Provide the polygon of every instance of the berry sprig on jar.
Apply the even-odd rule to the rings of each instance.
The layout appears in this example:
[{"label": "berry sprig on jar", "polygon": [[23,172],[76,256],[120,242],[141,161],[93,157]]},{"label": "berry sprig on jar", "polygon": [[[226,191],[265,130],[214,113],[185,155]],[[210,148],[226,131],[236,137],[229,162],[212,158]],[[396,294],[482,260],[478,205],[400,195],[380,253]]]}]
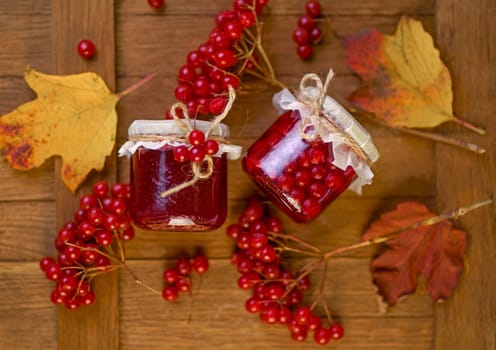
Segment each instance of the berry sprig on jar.
[{"label": "berry sprig on jar", "polygon": [[[249,92],[250,88],[244,77],[250,76],[277,86],[284,87],[281,83],[277,81],[269,60],[261,44],[261,29],[262,25],[259,20],[264,8],[268,5],[268,0],[234,0],[233,8],[219,12],[215,17],[215,26],[210,32],[206,41],[188,53],[185,64],[180,67],[177,76],[177,85],[174,92],[175,98],[186,105],[190,117],[195,118],[212,114],[217,115],[223,111],[228,101],[228,89],[231,87],[242,92]],[[166,113],[166,119],[172,119],[170,107]]]},{"label": "berry sprig on jar", "polygon": [[[345,334],[342,325],[334,321],[328,306],[322,299],[321,295],[309,305],[304,304],[304,293],[310,290],[311,285],[310,274],[327,259],[327,254],[322,254],[319,249],[293,236],[283,233],[282,223],[278,218],[267,215],[263,203],[258,199],[251,199],[243,214],[239,216],[238,223],[228,226],[226,232],[229,237],[235,240],[237,248],[232,257],[232,263],[240,274],[237,283],[239,288],[252,291],[251,296],[245,301],[245,309],[250,313],[258,314],[263,322],[269,325],[276,324],[282,324],[287,326],[291,337],[296,341],[304,341],[312,330],[314,340],[317,344],[324,345],[331,341],[340,339]],[[298,253],[319,258],[320,263],[306,265],[295,273],[286,268],[283,254],[287,252]],[[320,284],[320,294],[324,290],[325,275]],[[317,306],[321,307],[323,312],[317,313]]]},{"label": "berry sprig on jar", "polygon": [[209,139],[205,140],[205,135],[203,131],[196,129],[192,129],[188,135],[189,147],[185,145],[181,145],[174,148],[173,151],[174,159],[178,162],[185,162],[189,160],[195,163],[201,163],[205,159],[205,155],[214,156],[219,150],[219,146],[217,141],[213,139]]},{"label": "berry sprig on jar", "polygon": [[92,193],[84,195],[80,198],[79,208],[74,212],[73,220],[67,222],[59,230],[54,242],[57,253],[56,258],[48,257],[41,258],[40,267],[48,280],[54,281],[56,284],[50,296],[51,301],[55,304],[63,304],[69,309],[73,310],[78,308],[82,305],[91,305],[95,299],[95,295],[91,287],[91,281],[97,276],[116,269],[124,264],[123,243],[134,238],[134,229],[131,224],[132,220],[128,210],[128,203],[131,193],[129,185],[120,183],[109,186],[105,181],[100,181],[94,184]]},{"label": "berry sprig on jar", "polygon": [[302,16],[298,19],[297,26],[292,35],[293,40],[297,45],[297,53],[300,58],[305,59],[311,58],[313,54],[313,46],[321,42],[323,36],[323,32],[319,25],[323,18],[321,5],[318,0],[308,0],[305,5],[306,14]]}]

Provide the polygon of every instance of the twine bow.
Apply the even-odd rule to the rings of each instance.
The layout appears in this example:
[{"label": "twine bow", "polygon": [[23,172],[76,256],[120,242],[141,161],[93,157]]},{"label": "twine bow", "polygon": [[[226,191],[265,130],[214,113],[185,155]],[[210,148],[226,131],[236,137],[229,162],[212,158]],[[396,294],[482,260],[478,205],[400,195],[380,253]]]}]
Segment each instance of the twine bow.
[{"label": "twine bow", "polygon": [[[192,162],[191,166],[193,174],[193,178],[190,180],[169,189],[161,193],[161,198],[164,198],[183,189],[193,185],[199,180],[208,178],[212,175],[214,166],[212,157],[206,154],[204,160],[200,163]],[[193,124],[189,116],[187,106],[179,102],[171,106],[171,114],[173,118],[180,127],[180,128],[184,130],[184,135],[180,138],[186,139],[188,135],[193,129],[192,124]],[[220,124],[227,116],[233,105],[236,96],[235,91],[230,85],[229,88],[228,101],[222,113],[214,118],[211,125],[205,134],[206,139],[211,138],[210,135]],[[180,118],[177,113],[178,109],[182,111],[183,118]],[[213,138],[218,141],[227,142],[227,140],[220,138]],[[206,163],[207,165],[206,169],[202,170],[202,164]]]},{"label": "twine bow", "polygon": [[297,95],[297,100],[305,105],[309,113],[302,115],[302,119],[298,129],[299,134],[301,138],[311,141],[322,135],[323,132],[331,133],[339,135],[345,144],[349,146],[361,159],[370,164],[370,160],[367,155],[351,136],[344,132],[341,127],[334,122],[323,110],[323,106],[330,83],[334,76],[334,72],[330,68],[324,83],[317,74],[309,73],[302,77]]}]

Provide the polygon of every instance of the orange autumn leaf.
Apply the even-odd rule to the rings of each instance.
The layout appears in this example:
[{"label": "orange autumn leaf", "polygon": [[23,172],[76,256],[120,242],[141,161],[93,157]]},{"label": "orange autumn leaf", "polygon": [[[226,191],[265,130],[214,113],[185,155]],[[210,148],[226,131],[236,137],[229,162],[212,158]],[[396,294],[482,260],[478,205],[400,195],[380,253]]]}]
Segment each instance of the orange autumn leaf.
[{"label": "orange autumn leaf", "polygon": [[[371,268],[374,283],[378,288],[378,292],[389,305],[395,305],[401,297],[415,292],[419,276],[423,274],[425,281],[425,287],[434,301],[441,301],[450,297],[462,270],[467,243],[465,232],[453,228],[450,221],[440,221],[435,224],[407,230],[399,233],[385,243],[386,249],[376,258],[372,261]],[[416,202],[406,202],[398,205],[396,209],[382,215],[379,219],[372,223],[362,237],[364,241],[387,235],[395,231],[402,230],[422,221],[435,217],[424,205]]]},{"label": "orange autumn leaf", "polygon": [[452,107],[453,101],[452,83],[450,74],[440,57],[439,51],[435,47],[431,35],[425,31],[420,22],[407,17],[402,17],[394,35],[385,35],[375,30],[366,30],[345,39],[346,55],[346,63],[353,71],[361,77],[364,84],[349,96],[350,102],[360,109],[373,114],[375,118],[394,127],[434,127],[448,121],[462,122],[454,116]]},{"label": "orange autumn leaf", "polygon": [[65,76],[48,75],[29,68],[25,74],[25,81],[37,95],[37,98],[18,107],[9,113],[0,117],[0,147],[1,153],[13,168],[25,170],[40,166],[47,159],[56,155],[61,156],[63,161],[61,176],[66,185],[73,193],[92,169],[101,170],[107,157],[114,147],[117,119],[115,107],[119,97],[110,91],[101,77],[94,73],[87,73]]}]

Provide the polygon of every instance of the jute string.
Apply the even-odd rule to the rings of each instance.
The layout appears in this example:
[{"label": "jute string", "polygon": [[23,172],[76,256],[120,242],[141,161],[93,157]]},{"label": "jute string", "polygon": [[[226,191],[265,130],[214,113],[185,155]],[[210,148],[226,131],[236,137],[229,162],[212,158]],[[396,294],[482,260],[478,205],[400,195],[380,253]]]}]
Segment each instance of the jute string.
[{"label": "jute string", "polygon": [[[298,131],[300,137],[306,140],[314,140],[325,132],[337,134],[343,139],[344,143],[348,145],[360,158],[370,164],[370,159],[360,146],[355,141],[352,137],[345,132],[328,117],[323,110],[323,105],[330,83],[334,76],[334,72],[330,68],[324,83],[318,75],[311,73],[304,75],[300,83],[297,99],[308,107],[310,111],[307,116],[303,116]],[[313,90],[308,88],[313,86]]]},{"label": "jute string", "polygon": [[[187,107],[183,103],[179,102],[171,106],[171,115],[176,123],[183,131],[183,135],[136,135],[130,138],[131,140],[150,141],[169,141],[186,142],[189,134],[193,129],[194,121],[189,116]],[[192,179],[171,188],[161,193],[161,199],[195,184],[199,180],[208,178],[212,175],[214,168],[213,158],[209,155],[205,155],[204,160],[200,163],[192,162],[191,167],[193,175]],[[234,103],[236,97],[235,90],[229,85],[228,94],[228,100],[222,113],[214,118],[211,125],[205,134],[205,139],[213,139],[220,143],[230,144],[224,137],[210,136],[212,132],[218,128],[220,124],[227,116]],[[178,115],[178,111],[182,112],[182,118]],[[206,164],[206,169],[202,170],[204,164]]]}]

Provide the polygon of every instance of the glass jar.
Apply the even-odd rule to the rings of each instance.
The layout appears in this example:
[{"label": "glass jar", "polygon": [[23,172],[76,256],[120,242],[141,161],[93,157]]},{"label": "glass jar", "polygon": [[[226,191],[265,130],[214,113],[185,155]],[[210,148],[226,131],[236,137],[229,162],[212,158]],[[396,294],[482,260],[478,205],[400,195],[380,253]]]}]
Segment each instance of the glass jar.
[{"label": "glass jar", "polygon": [[[225,221],[227,213],[227,158],[234,159],[240,156],[240,147],[219,143],[219,151],[212,158],[211,174],[207,178],[201,179],[181,189],[177,187],[192,180],[194,175],[191,161],[179,162],[174,159],[173,148],[185,144],[175,136],[184,135],[184,131],[175,120],[135,120],[129,128],[130,140],[120,149],[120,155],[132,155],[131,162],[130,182],[132,189],[130,212],[136,225],[146,229],[166,231],[206,231],[220,227]],[[229,127],[220,123],[210,135],[227,139],[229,135]],[[205,121],[195,121],[191,123],[194,128],[206,132],[210,127],[212,123]],[[204,174],[207,166],[205,160],[199,167]],[[165,192],[172,189],[172,193],[162,196]],[[179,190],[175,191],[176,186]]]},{"label": "glass jar", "polygon": [[[350,187],[360,192],[362,184],[370,183],[373,176],[368,164],[378,160],[378,153],[369,135],[348,112],[333,99],[326,95],[319,118],[331,118],[334,125],[340,129],[339,136],[322,130],[317,137],[304,137],[316,131],[312,125],[306,127],[313,130],[302,131],[302,112],[306,112],[304,107],[299,110],[285,110],[269,128],[247,151],[242,160],[243,168],[248,175],[268,197],[273,202],[296,222],[303,222],[316,218],[326,206],[332,202],[344,191]],[[368,158],[367,160],[360,159],[356,152],[345,143],[341,142],[344,134],[348,139],[353,138],[356,144]],[[335,152],[339,152],[339,160],[335,156]],[[282,98],[275,96],[276,103]],[[285,89],[286,98],[290,92]],[[276,106],[281,112],[281,106]]]}]

